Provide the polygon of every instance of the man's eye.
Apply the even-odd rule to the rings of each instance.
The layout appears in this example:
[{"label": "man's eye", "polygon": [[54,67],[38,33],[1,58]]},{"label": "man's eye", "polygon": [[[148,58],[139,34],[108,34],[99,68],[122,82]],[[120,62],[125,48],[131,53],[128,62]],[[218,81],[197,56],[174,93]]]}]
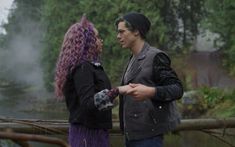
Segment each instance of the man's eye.
[{"label": "man's eye", "polygon": [[125,31],[121,30],[118,30],[118,33],[123,33]]}]

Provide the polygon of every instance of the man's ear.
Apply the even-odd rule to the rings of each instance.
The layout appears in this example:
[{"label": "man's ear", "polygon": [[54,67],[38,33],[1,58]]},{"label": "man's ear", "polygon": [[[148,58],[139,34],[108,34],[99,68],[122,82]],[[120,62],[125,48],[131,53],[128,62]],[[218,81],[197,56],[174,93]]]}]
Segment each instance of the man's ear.
[{"label": "man's ear", "polygon": [[137,30],[135,30],[134,33],[135,37],[136,36],[140,35],[139,31]]}]

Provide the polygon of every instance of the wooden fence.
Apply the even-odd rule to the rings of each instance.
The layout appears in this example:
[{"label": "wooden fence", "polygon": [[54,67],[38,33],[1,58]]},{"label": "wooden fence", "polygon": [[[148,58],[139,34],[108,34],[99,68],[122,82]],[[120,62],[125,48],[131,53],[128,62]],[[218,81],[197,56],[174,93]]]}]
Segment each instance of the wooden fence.
[{"label": "wooden fence", "polygon": [[[26,142],[29,141],[35,141],[48,143],[52,144],[56,144],[62,147],[69,147],[67,143],[61,139],[49,136],[52,135],[63,135],[67,136],[68,127],[69,125],[67,121],[68,120],[47,120],[25,119],[20,119],[4,118],[0,118],[0,139],[10,139],[14,141],[16,143],[23,147],[30,147],[30,145]],[[235,118],[228,118],[224,119],[186,119],[181,121],[181,124],[173,131],[182,131],[201,130],[218,129],[235,128]],[[119,128],[119,122],[117,121],[113,121],[113,129],[109,131],[112,134],[121,134],[121,132]]]}]

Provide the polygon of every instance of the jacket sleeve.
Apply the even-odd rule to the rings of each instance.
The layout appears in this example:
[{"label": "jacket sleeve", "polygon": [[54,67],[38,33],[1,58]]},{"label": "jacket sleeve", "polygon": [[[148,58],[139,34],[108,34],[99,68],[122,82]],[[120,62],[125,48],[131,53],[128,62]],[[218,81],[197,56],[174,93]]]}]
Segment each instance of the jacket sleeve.
[{"label": "jacket sleeve", "polygon": [[95,94],[94,99],[95,106],[99,109],[98,110],[104,111],[105,110],[107,110],[113,108],[114,104],[113,105],[113,100],[117,95],[118,97],[119,92],[117,88],[114,88],[110,90],[106,89],[103,90]]},{"label": "jacket sleeve", "polygon": [[113,100],[118,94],[118,90],[116,89],[112,89],[110,90],[106,89],[99,91],[101,92],[96,93],[95,88],[95,84],[92,65],[90,65],[86,63],[85,63],[78,66],[74,74],[74,82],[76,90],[80,103],[84,108],[89,109],[93,109],[104,110],[109,109],[113,107]]},{"label": "jacket sleeve", "polygon": [[155,55],[153,63],[153,77],[156,84],[156,93],[152,100],[155,101],[160,101],[164,102],[176,100],[181,98],[183,94],[183,88],[182,84],[174,70],[171,67],[171,61],[168,56],[164,53],[159,53]]}]

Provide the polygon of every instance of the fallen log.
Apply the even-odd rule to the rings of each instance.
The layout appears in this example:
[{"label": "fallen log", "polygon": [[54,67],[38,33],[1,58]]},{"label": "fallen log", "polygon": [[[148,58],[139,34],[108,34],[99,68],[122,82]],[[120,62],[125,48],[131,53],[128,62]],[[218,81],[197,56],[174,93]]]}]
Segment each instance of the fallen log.
[{"label": "fallen log", "polygon": [[29,141],[33,141],[45,143],[51,144],[55,144],[60,146],[63,147],[69,147],[69,145],[64,141],[58,138],[52,137],[48,137],[40,135],[25,134],[21,133],[7,132],[0,132],[0,138],[3,139],[12,139],[10,140],[21,142],[19,143],[18,144],[24,147],[30,147],[30,145],[26,142]]},{"label": "fallen log", "polygon": [[235,128],[235,118],[225,118],[223,119],[188,119],[182,120],[180,125],[174,130],[177,131],[184,131],[197,130],[214,129],[222,129],[231,128]]},{"label": "fallen log", "polygon": [[[67,121],[65,120],[20,120],[23,121],[27,121],[27,123],[19,123],[18,119],[17,122],[4,120],[4,122],[0,122],[0,131],[5,131],[3,130],[9,129],[13,131],[14,132],[22,133],[39,134],[48,134],[48,135],[52,134],[60,135],[58,134],[66,135],[68,130],[69,125]],[[228,118],[224,119],[188,119],[182,120],[180,125],[178,125],[176,129],[173,131],[188,131],[195,130],[216,129],[235,128],[235,118]],[[110,130],[110,133],[116,134],[120,134],[121,132],[119,128],[119,122],[114,120],[113,125],[113,129]]]}]

